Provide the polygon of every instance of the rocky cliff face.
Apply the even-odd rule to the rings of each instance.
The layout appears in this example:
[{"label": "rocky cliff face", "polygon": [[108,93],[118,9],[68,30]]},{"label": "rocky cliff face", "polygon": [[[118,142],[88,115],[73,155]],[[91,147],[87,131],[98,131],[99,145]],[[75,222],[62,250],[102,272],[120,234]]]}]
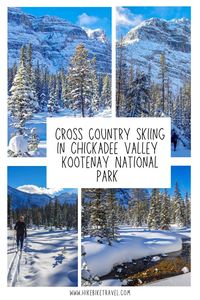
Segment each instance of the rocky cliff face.
[{"label": "rocky cliff face", "polygon": [[21,46],[27,44],[32,44],[33,48],[33,57],[35,64],[37,61],[42,65],[47,66],[53,72],[55,72],[61,68],[67,68],[70,62],[70,58],[74,53],[75,49],[78,44],[83,43],[88,50],[89,58],[92,58],[95,54],[97,62],[97,68],[99,73],[111,73],[111,47],[110,43],[107,39],[105,33],[100,29],[87,31],[76,25],[72,24],[61,18],[51,16],[37,17],[32,16],[23,12],[17,8],[9,8],[8,13],[8,62],[10,67],[19,60],[19,55]]},{"label": "rocky cliff face", "polygon": [[146,20],[136,27],[132,28],[123,39],[124,44],[127,50],[127,57],[141,70],[147,72],[150,64],[154,80],[158,79],[160,55],[164,53],[166,58],[169,77],[174,90],[178,90],[182,83],[185,79],[190,80],[190,53],[191,49],[190,34],[190,21],[184,18],[182,19],[176,19],[168,21],[154,18]]}]

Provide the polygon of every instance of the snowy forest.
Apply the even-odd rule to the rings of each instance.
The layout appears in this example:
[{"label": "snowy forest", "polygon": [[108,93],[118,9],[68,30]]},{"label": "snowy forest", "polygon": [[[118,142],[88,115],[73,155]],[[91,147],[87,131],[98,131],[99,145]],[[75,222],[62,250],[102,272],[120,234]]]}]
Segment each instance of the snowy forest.
[{"label": "snowy forest", "polygon": [[150,63],[146,66],[147,72],[141,71],[138,67],[134,65],[134,61],[131,57],[131,53],[127,54],[127,50],[122,37],[117,44],[116,81],[116,113],[117,117],[172,117],[172,126],[176,132],[184,146],[188,147],[190,150],[191,136],[191,82],[183,76],[182,85],[177,94],[173,90],[173,86],[168,74],[167,55],[163,52],[160,56],[160,60],[159,73],[155,79],[154,65]]},{"label": "snowy forest", "polygon": [[82,234],[85,235],[96,236],[105,240],[109,243],[118,238],[118,225],[130,225],[134,227],[146,227],[150,230],[170,230],[172,224],[179,228],[182,227],[190,227],[191,221],[190,197],[187,192],[183,198],[177,182],[172,196],[170,195],[167,190],[152,189],[150,193],[148,189],[134,189],[130,190],[118,189],[84,189],[82,195]]},{"label": "snowy forest", "polygon": [[77,229],[77,224],[78,220],[77,213],[78,215],[77,206],[77,201],[75,204],[64,202],[65,203],[60,203],[59,199],[55,198],[55,200],[50,199],[49,203],[44,206],[37,206],[18,208],[13,208],[12,201],[11,197],[8,194],[8,226],[11,230],[13,227],[13,225],[19,218],[21,214],[25,217],[25,221],[28,227],[36,226],[38,227],[42,226],[46,228],[57,228],[61,229],[65,228],[66,230],[73,229]]},{"label": "snowy forest", "polygon": [[103,110],[111,108],[111,79],[109,74],[98,74],[96,68],[96,60],[95,56],[91,59],[88,58],[88,52],[83,44],[77,45],[74,55],[71,58],[71,62],[68,68],[64,68],[53,75],[48,68],[43,66],[38,62],[34,66],[33,61],[34,52],[31,44],[22,46],[20,53],[19,64],[15,63],[12,67],[8,69],[8,107],[10,119],[8,124],[12,129],[11,138],[17,135],[24,136],[27,141],[27,145],[16,150],[14,146],[9,147],[9,156],[23,156],[24,153],[35,152],[37,151],[40,140],[39,134],[34,126],[27,128],[27,122],[31,120],[35,116],[45,116],[45,124],[46,122],[46,117],[67,116],[71,116],[92,117]]}]

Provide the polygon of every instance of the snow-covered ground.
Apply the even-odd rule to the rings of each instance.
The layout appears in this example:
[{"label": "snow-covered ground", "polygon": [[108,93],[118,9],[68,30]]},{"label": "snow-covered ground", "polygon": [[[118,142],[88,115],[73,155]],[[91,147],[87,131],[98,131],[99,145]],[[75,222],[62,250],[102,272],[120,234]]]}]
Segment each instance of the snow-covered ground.
[{"label": "snow-covered ground", "polygon": [[[184,229],[180,230],[174,229],[171,231],[152,230],[150,231],[145,228],[134,228],[130,226],[119,226],[119,238],[117,242],[113,242],[112,247],[105,243],[99,243],[97,238],[89,237],[83,237],[82,244],[85,255],[83,259],[83,265],[88,266],[82,270],[82,277],[87,279],[88,273],[93,277],[98,276],[100,277],[109,273],[116,266],[126,262],[130,262],[134,259],[139,259],[147,256],[164,255],[169,253],[178,251],[182,249],[182,239],[188,239],[190,236],[190,230]],[[106,280],[102,285],[120,285],[116,282],[110,282],[110,280]]]},{"label": "snow-covered ground", "polygon": [[[30,151],[29,154],[32,157],[45,157],[46,155],[46,127],[47,117],[59,118],[74,117],[81,117],[81,114],[68,109],[60,109],[59,113],[55,113],[51,114],[45,112],[41,112],[36,114],[34,114],[33,118],[26,123],[26,128],[29,129],[35,128],[40,141],[37,152]],[[99,110],[99,112],[93,115],[95,116],[92,117],[111,117],[111,109],[107,109],[103,110]],[[10,141],[12,133],[15,131],[11,126],[9,126],[8,131],[8,142]],[[8,123],[11,124],[11,120],[9,115],[9,118]]]},{"label": "snow-covered ground", "polygon": [[191,155],[191,150],[186,147],[185,145],[185,148],[183,144],[179,139],[176,150],[175,152],[174,149],[173,144],[171,147],[171,156],[174,157],[190,157]]},{"label": "snow-covered ground", "polygon": [[77,232],[73,231],[59,230],[51,231],[43,229],[30,229],[28,232],[28,236],[24,247],[24,251],[16,253],[16,248],[13,231],[8,230],[8,286],[19,286],[23,287],[32,286],[77,286],[78,282],[77,274],[78,270]]},{"label": "snow-covered ground", "polygon": [[186,273],[188,274],[184,274],[160,280],[147,284],[149,286],[190,286],[191,284],[191,273]]}]

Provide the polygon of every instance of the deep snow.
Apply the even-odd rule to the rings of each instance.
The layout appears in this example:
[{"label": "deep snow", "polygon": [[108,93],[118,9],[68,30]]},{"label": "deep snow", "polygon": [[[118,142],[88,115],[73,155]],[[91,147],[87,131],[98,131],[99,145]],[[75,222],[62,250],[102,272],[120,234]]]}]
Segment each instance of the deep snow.
[{"label": "deep snow", "polygon": [[[83,238],[82,243],[83,249],[86,254],[83,258],[83,265],[86,264],[87,268],[82,270],[82,277],[86,279],[85,274],[87,277],[87,270],[92,277],[97,276],[102,276],[107,274],[116,266],[126,262],[130,262],[134,259],[137,259],[152,255],[154,256],[178,251],[182,249],[182,239],[190,237],[190,230],[179,230],[173,229],[172,231],[150,230],[143,228],[134,228],[130,226],[119,226],[119,237],[117,242],[113,242],[112,247],[104,243],[98,243],[96,238],[90,237],[88,236]],[[103,282],[106,286],[107,283]],[[112,283],[116,285],[116,282]]]},{"label": "deep snow", "polygon": [[24,250],[20,256],[20,252],[15,253],[16,249],[13,231],[8,230],[8,286],[19,286],[23,287],[34,286],[77,286],[78,282],[77,273],[78,266],[77,237],[77,231],[56,230],[52,231],[42,229],[29,229],[27,239],[25,243]]},{"label": "deep snow", "polygon": [[191,286],[191,273],[186,273],[188,274],[184,274],[160,280],[147,284],[149,286]]},{"label": "deep snow", "polygon": [[[46,155],[46,127],[47,118],[63,118],[72,117],[76,118],[77,117],[81,117],[81,116],[80,112],[74,112],[73,110],[65,109],[60,109],[59,113],[53,113],[41,112],[33,115],[33,118],[26,123],[26,128],[29,130],[33,128],[35,128],[40,141],[37,151],[29,151],[28,154],[32,157],[45,157]],[[100,110],[92,117],[111,117],[111,109],[108,108],[104,110]],[[11,121],[10,114],[8,120],[9,125],[8,130],[8,143],[9,143],[13,132],[15,132],[15,131],[10,124],[12,123]],[[26,156],[28,155],[23,155]]]}]

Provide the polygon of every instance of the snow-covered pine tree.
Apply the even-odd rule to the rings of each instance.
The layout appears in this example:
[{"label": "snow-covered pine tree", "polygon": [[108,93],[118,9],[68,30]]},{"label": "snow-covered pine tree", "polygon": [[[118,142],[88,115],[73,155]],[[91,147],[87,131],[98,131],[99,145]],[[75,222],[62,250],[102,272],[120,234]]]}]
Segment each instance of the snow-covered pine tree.
[{"label": "snow-covered pine tree", "polygon": [[51,228],[50,227],[51,232],[53,228],[52,228],[54,224],[54,204],[52,199],[51,198],[48,205],[49,207],[49,224]]},{"label": "snow-covered pine tree", "polygon": [[117,220],[116,210],[117,206],[115,193],[115,189],[107,189],[105,193],[106,209],[106,215],[107,227],[107,231],[106,233],[109,245],[111,245],[112,240],[113,240],[116,238],[117,234],[117,225],[119,220]]},{"label": "snow-covered pine tree", "polygon": [[181,208],[182,206],[182,197],[179,189],[178,182],[176,182],[173,198],[172,211],[173,209],[174,219],[174,223],[178,226],[180,227],[183,226],[184,222]]},{"label": "snow-covered pine tree", "polygon": [[10,68],[8,68],[8,94],[10,97],[10,90],[12,86],[14,78],[17,72],[17,65],[15,62],[14,65]]},{"label": "snow-covered pine tree", "polygon": [[82,206],[81,215],[82,217],[81,221],[81,225],[82,235],[84,236],[88,234],[89,232],[90,216],[90,207],[91,203],[92,202],[88,201],[87,194],[88,189],[82,189]]},{"label": "snow-covered pine tree", "polygon": [[126,50],[123,42],[123,38],[121,37],[119,42],[117,43],[116,50],[116,113],[117,117],[123,116],[124,115],[126,116],[125,106],[126,100],[127,80],[127,71],[126,54]]},{"label": "snow-covered pine tree", "polygon": [[8,108],[11,113],[11,114],[13,121],[13,126],[21,132],[24,132],[26,122],[31,119],[33,112],[34,101],[31,87],[27,77],[27,74],[23,61],[21,61],[17,72],[14,79],[13,84],[10,91],[11,94],[8,100]]},{"label": "snow-covered pine tree", "polygon": [[98,112],[100,104],[99,89],[99,82],[97,74],[96,65],[96,57],[94,57],[91,62],[91,73],[92,93],[92,97],[91,104],[89,108],[89,110],[92,117],[93,115],[93,114]]},{"label": "snow-covered pine tree", "polygon": [[126,99],[126,108],[127,116],[130,117],[135,117],[148,116],[149,114],[149,102],[150,100],[148,82],[148,76],[138,70],[136,77],[133,82],[130,88],[127,92]]},{"label": "snow-covered pine tree", "polygon": [[161,95],[161,102],[160,100],[161,105],[161,109],[164,114],[166,112],[165,107],[166,109],[166,103],[165,103],[167,99],[166,98],[166,88],[168,77],[168,73],[166,60],[165,53],[162,53],[160,56],[160,71],[158,77],[160,79]]},{"label": "snow-covered pine tree", "polygon": [[131,193],[131,197],[129,201],[129,220],[130,224],[137,227],[140,226],[146,225],[148,214],[149,207],[148,209],[148,207],[149,195],[146,189],[132,189]]},{"label": "snow-covered pine tree", "polygon": [[168,230],[170,227],[170,197],[166,189],[163,194],[161,196],[161,209],[160,224],[160,228],[166,230]]},{"label": "snow-covered pine tree", "polygon": [[58,113],[60,108],[60,104],[59,104],[61,100],[61,89],[60,80],[60,76],[56,76],[55,91],[55,97],[54,95],[55,101],[54,108],[54,112]]},{"label": "snow-covered pine tree", "polygon": [[76,48],[76,50],[71,62],[68,72],[67,80],[68,86],[68,98],[71,103],[72,109],[76,112],[81,112],[81,117],[85,117],[88,109],[91,105],[92,97],[92,92],[91,69],[91,65],[88,59],[88,52],[83,44],[79,44]]},{"label": "snow-covered pine tree", "polygon": [[187,227],[191,227],[191,201],[189,196],[187,192],[185,196],[185,201],[186,215],[185,226]]},{"label": "snow-covered pine tree", "polygon": [[33,53],[32,44],[29,44],[26,48],[26,67],[28,79],[30,83],[32,83],[33,67],[32,57]]},{"label": "snow-covered pine tree", "polygon": [[57,96],[56,85],[56,81],[54,76],[52,76],[50,82],[50,93],[48,102],[47,107],[48,112],[52,114],[55,113],[57,113],[59,109],[58,102],[56,98]]},{"label": "snow-covered pine tree", "polygon": [[49,97],[49,88],[50,76],[48,71],[46,67],[45,69],[42,69],[41,74],[41,84],[40,105],[40,109],[42,112],[47,111],[47,105]]},{"label": "snow-covered pine tree", "polygon": [[159,189],[152,189],[151,196],[150,200],[151,200],[149,212],[148,219],[148,225],[149,229],[159,229],[160,227],[160,212],[161,208],[160,193]]},{"label": "snow-covered pine tree", "polygon": [[61,93],[61,97],[62,107],[67,108],[65,109],[69,109],[70,107],[70,102],[68,98],[68,94],[67,81],[67,77],[63,69],[61,72],[61,89],[62,89]]},{"label": "snow-covered pine tree", "polygon": [[[20,64],[24,64],[22,65],[26,68],[27,59],[26,52],[27,49],[25,45],[23,45],[20,49]],[[27,80],[29,80],[28,78]]]},{"label": "snow-covered pine tree", "polygon": [[187,140],[188,141],[188,145],[185,146],[191,147],[191,82],[185,82],[183,86],[183,92],[182,97],[183,103],[182,116],[182,128],[184,132],[184,136]]},{"label": "snow-covered pine tree", "polygon": [[91,199],[90,208],[90,217],[89,232],[91,236],[94,236],[102,238],[107,238],[107,231],[106,212],[106,208],[105,201],[103,197],[103,192],[105,192],[101,189],[91,189],[90,195]]},{"label": "snow-covered pine tree", "polygon": [[38,147],[40,141],[39,136],[38,136],[35,128],[32,128],[30,132],[30,136],[28,140],[28,147],[29,151],[37,151]]},{"label": "snow-covered pine tree", "polygon": [[111,106],[111,80],[108,74],[106,74],[103,78],[103,84],[101,96],[101,104],[103,107],[104,108],[110,108]]},{"label": "snow-covered pine tree", "polygon": [[61,208],[60,203],[57,197],[55,198],[54,209],[54,224],[56,228],[61,228],[62,226],[62,221]]}]

